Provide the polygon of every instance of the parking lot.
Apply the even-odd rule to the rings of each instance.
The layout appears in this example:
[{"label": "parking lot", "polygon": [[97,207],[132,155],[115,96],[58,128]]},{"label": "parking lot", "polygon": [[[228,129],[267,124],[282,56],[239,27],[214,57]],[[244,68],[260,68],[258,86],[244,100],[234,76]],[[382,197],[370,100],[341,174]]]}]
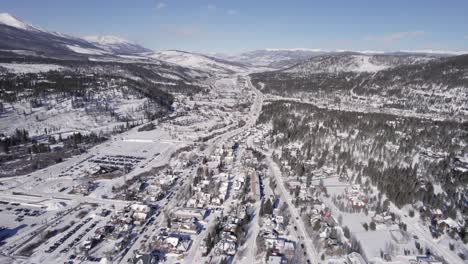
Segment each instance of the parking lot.
[{"label": "parking lot", "polygon": [[[47,253],[51,253],[53,252],[67,240],[72,236],[80,229],[86,224],[92,220],[92,218],[88,218],[83,221],[75,225],[74,228],[69,231],[46,250],[44,251]],[[85,235],[80,235],[74,240],[78,239],[77,242]],[[69,243],[69,245],[73,246],[73,243]],[[69,248],[68,246],[67,249]]]},{"label": "parking lot", "polygon": [[8,213],[13,214],[16,216],[13,221],[19,222],[23,222],[25,218],[30,217],[37,217],[44,214],[46,211],[43,209],[37,207],[33,207],[25,206],[19,203],[3,201],[0,201],[0,213],[5,212],[3,213]]},{"label": "parking lot", "polygon": [[103,155],[105,156],[98,157],[94,157],[88,160],[91,163],[106,166],[122,168],[127,168],[132,169],[138,164],[142,161],[146,159],[142,157],[141,157],[125,155]]}]

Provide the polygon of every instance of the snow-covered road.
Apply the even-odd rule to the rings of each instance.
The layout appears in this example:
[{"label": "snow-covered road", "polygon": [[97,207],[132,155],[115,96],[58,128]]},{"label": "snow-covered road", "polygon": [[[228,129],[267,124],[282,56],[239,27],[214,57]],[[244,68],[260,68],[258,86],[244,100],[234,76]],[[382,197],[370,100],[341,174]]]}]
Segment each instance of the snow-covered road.
[{"label": "snow-covered road", "polygon": [[292,218],[298,230],[298,232],[303,238],[302,242],[304,243],[305,249],[310,263],[318,264],[318,254],[312,242],[307,233],[303,222],[301,216],[292,202],[292,198],[289,192],[285,188],[281,172],[277,164],[273,161],[271,157],[271,153],[264,153],[267,158],[266,158],[270,168],[271,173],[274,177],[280,190],[280,195],[283,201],[287,203],[291,213]]}]

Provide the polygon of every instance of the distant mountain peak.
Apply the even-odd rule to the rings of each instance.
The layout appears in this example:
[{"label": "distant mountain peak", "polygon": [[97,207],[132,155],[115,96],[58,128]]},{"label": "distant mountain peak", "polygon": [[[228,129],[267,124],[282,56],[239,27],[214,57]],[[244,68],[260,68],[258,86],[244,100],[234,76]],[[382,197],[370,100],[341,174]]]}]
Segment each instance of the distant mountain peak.
[{"label": "distant mountain peak", "polygon": [[24,22],[20,20],[12,15],[8,13],[0,13],[0,24],[6,25],[12,27],[24,30],[26,30],[37,29],[31,25]]},{"label": "distant mountain peak", "polygon": [[97,35],[95,36],[89,36],[83,37],[83,39],[107,51],[112,52],[123,54],[134,54],[139,53],[150,52],[151,50],[144,47],[134,42],[118,36],[108,35],[103,35],[101,36]]},{"label": "distant mountain peak", "polygon": [[110,35],[96,35],[92,36],[86,36],[82,38],[90,42],[103,45],[122,44],[135,44],[134,42],[118,36]]},{"label": "distant mountain peak", "polygon": [[320,49],[306,48],[266,48],[265,51],[278,52],[284,51],[285,52],[328,52],[325,50]]}]

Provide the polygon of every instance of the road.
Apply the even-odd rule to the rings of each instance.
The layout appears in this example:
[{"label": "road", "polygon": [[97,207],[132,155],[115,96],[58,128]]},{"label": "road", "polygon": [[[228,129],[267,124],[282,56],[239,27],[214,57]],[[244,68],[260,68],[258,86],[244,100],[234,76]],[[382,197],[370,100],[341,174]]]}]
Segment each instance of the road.
[{"label": "road", "polygon": [[255,99],[251,107],[250,113],[245,125],[241,127],[227,132],[223,134],[217,136],[207,141],[208,147],[204,153],[211,154],[215,147],[219,142],[224,142],[254,126],[261,112],[264,98],[262,93],[253,86],[251,82],[249,77],[245,77],[247,81],[247,84],[249,87],[256,95]]},{"label": "road", "polygon": [[283,201],[287,203],[291,213],[292,218],[298,230],[296,231],[305,239],[301,241],[305,244],[304,245],[310,263],[317,264],[319,259],[318,254],[315,249],[309,236],[306,231],[306,229],[302,220],[301,216],[292,202],[292,198],[289,192],[285,189],[283,180],[281,172],[277,164],[273,161],[271,157],[271,153],[264,153],[270,168],[271,173],[274,177],[276,179],[277,185],[280,190],[280,195]]},{"label": "road", "polygon": [[[430,247],[433,252],[437,255],[441,256],[449,263],[454,264],[461,263],[459,264],[466,263],[456,255],[455,251],[451,251],[446,247],[438,245],[431,236],[428,231],[423,230],[423,227],[419,225],[418,220],[406,217],[401,217],[407,225],[407,230],[408,232],[418,236],[419,240],[423,242]],[[391,211],[397,212],[401,211],[393,205],[390,205]]]},{"label": "road", "polygon": [[239,258],[237,253],[234,258],[233,263],[254,263],[255,258],[257,250],[256,240],[260,230],[259,220],[260,214],[261,201],[259,200],[254,205],[255,209],[254,216],[249,225],[248,240],[238,252],[241,250],[244,250],[244,256]]},{"label": "road", "polygon": [[[255,255],[257,250],[256,239],[260,231],[260,227],[259,222],[261,202],[260,195],[256,193],[257,187],[259,190],[259,182],[256,175],[251,181],[251,191],[253,195],[257,200],[253,205],[255,209],[253,213],[253,217],[250,222],[248,229],[247,240],[238,250],[231,263],[255,263]],[[239,148],[235,165],[236,171],[233,173],[240,175],[240,168],[244,168],[242,162],[245,151],[251,144],[253,136],[246,137],[245,143]],[[239,254],[239,252],[243,252],[243,254]]]},{"label": "road", "polygon": [[206,219],[204,220],[208,222],[208,223],[203,231],[195,238],[187,255],[184,259],[183,263],[189,264],[192,263],[204,263],[204,261],[202,261],[202,253],[200,249],[200,246],[202,242],[211,230],[215,224],[215,220],[219,215],[216,211],[213,215],[213,213]]}]

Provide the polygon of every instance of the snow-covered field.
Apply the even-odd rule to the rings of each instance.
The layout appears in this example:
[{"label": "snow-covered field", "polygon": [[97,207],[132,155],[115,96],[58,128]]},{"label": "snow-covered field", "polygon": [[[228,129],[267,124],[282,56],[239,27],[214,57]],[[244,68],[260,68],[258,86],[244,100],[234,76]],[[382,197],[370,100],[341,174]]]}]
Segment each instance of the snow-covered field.
[{"label": "snow-covered field", "polygon": [[28,73],[36,73],[52,71],[58,71],[66,69],[65,67],[57,65],[51,64],[39,64],[19,63],[0,63],[0,68],[4,68],[9,72],[17,74]]}]

